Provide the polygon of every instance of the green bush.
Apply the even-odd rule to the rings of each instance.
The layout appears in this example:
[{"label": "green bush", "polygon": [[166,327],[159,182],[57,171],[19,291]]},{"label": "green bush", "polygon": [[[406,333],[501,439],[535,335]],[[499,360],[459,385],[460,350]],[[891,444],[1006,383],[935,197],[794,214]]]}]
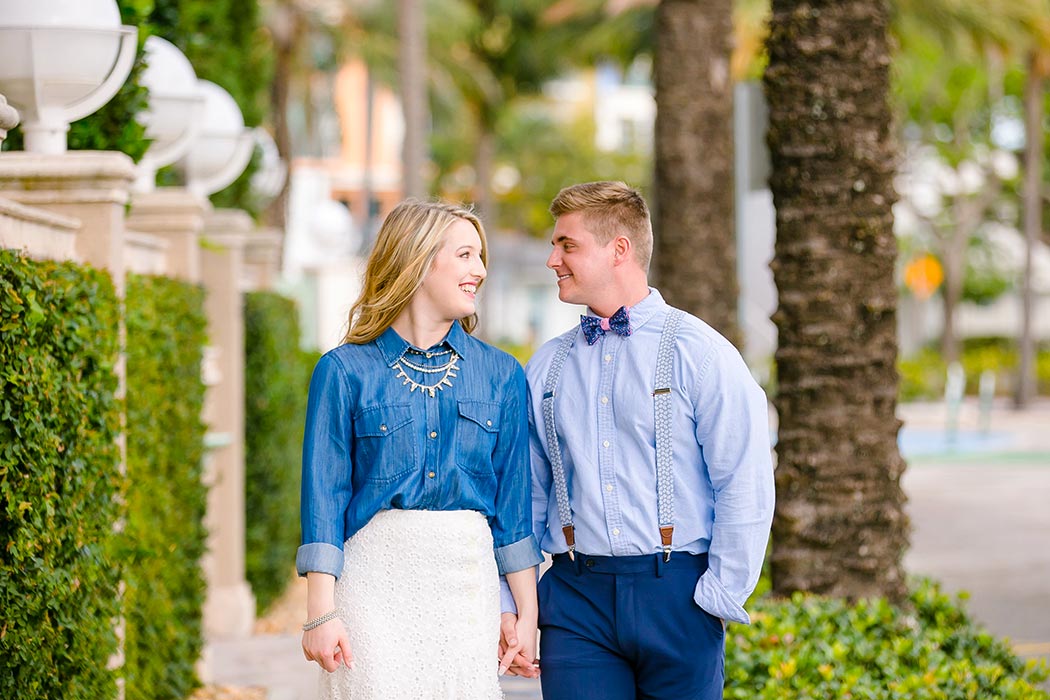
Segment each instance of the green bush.
[{"label": "green bush", "polygon": [[0,250],[0,697],[66,700],[96,700],[116,697],[116,674],[108,665],[118,646],[114,624],[120,613],[116,523],[121,515],[120,494],[123,484],[118,443],[120,412],[114,367],[118,351],[119,304],[110,278],[104,272],[71,263],[34,262],[11,250]]},{"label": "green bush", "polygon": [[200,370],[205,339],[204,293],[201,287],[162,277],[128,275],[126,295],[127,353],[127,431],[128,513],[125,531],[126,582],[125,613],[126,618],[125,669],[127,700],[183,700],[199,683],[194,669],[202,648],[201,620],[206,585],[200,566],[207,536],[203,522],[208,494],[201,475],[205,427],[200,417],[205,393]]},{"label": "green bush", "polygon": [[[960,359],[966,381],[965,392],[970,395],[976,395],[979,390],[980,377],[984,371],[992,371],[996,378],[996,394],[1001,396],[1010,395],[1016,386],[1019,355],[1014,340],[1003,338],[971,338],[963,341]],[[944,397],[947,366],[939,352],[931,347],[925,347],[909,357],[899,359],[898,368],[901,377],[900,398],[905,401],[921,399],[939,399]],[[1037,389],[1040,394],[1050,395],[1050,348],[1038,348],[1036,359]]]},{"label": "green bush", "polygon": [[297,309],[293,301],[272,292],[255,292],[245,295],[246,414],[245,418],[246,486],[246,578],[252,587],[260,613],[282,594],[289,581],[299,540],[299,489],[302,442],[310,372],[317,357],[299,349],[300,328]]},{"label": "green bush", "polygon": [[973,624],[958,604],[926,580],[913,589],[907,609],[895,607],[880,599],[850,603],[840,600],[796,595],[790,600],[759,599],[752,606],[752,626],[730,626],[727,638],[726,699],[771,700],[862,698],[870,700],[1049,700],[1050,695],[1035,686],[1046,678],[1046,669],[1017,658],[1004,643]]}]

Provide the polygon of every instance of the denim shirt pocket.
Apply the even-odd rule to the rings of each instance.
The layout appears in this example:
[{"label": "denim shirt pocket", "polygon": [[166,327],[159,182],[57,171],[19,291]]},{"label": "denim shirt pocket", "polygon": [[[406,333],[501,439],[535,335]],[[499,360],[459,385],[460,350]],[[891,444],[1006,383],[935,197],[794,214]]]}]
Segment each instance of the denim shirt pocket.
[{"label": "denim shirt pocket", "polygon": [[492,454],[495,448],[500,426],[500,405],[495,402],[467,399],[459,399],[458,404],[459,417],[456,422],[456,432],[455,449],[457,465],[469,473],[481,476],[495,476],[492,461]]},{"label": "denim shirt pocket", "polygon": [[389,482],[402,477],[414,470],[416,466],[416,445],[411,427],[413,423],[411,408],[408,404],[391,404],[362,409],[354,418],[355,448],[355,470],[359,470],[364,482]]}]

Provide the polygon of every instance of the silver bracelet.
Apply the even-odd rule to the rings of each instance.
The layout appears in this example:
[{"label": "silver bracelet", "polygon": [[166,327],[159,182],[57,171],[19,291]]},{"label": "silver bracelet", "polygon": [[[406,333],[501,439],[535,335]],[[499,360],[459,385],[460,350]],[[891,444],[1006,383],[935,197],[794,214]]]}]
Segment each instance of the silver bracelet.
[{"label": "silver bracelet", "polygon": [[305,623],[302,627],[303,631],[309,631],[318,627],[338,617],[339,615],[338,610],[334,609],[333,610]]}]

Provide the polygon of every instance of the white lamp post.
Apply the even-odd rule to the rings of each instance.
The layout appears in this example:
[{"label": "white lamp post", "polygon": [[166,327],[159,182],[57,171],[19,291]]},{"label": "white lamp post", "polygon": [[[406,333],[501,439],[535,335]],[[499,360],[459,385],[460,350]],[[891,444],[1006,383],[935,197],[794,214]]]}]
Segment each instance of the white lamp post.
[{"label": "white lamp post", "polygon": [[186,176],[187,189],[204,197],[219,191],[232,183],[243,171],[248,164],[252,154],[254,143],[251,130],[245,128],[241,111],[229,93],[217,85],[208,81],[201,80],[197,82],[204,99],[200,130],[180,163]]},{"label": "white lamp post", "polygon": [[138,165],[138,176],[134,186],[136,191],[146,192],[154,189],[157,170],[178,160],[187,152],[200,129],[204,98],[199,89],[198,80],[191,64],[180,50],[168,41],[156,36],[150,36],[145,43],[147,66],[142,76],[142,83],[149,91],[148,108],[138,116],[146,128],[146,135],[152,142]]},{"label": "white lamp post", "polygon": [[121,25],[117,2],[112,0],[0,0],[0,91],[22,114],[26,150],[39,153],[63,153],[66,149],[66,136],[70,123],[97,111],[113,97],[126,80],[135,59],[137,28]]}]

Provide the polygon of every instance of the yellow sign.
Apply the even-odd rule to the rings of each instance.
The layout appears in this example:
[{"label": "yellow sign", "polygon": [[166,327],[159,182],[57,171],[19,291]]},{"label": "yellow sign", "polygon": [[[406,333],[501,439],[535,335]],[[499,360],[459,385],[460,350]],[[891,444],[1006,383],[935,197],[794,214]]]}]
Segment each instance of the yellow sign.
[{"label": "yellow sign", "polygon": [[939,261],[933,255],[925,254],[913,260],[906,265],[904,272],[904,278],[905,284],[915,297],[921,300],[927,299],[939,288],[943,281],[943,270]]}]

